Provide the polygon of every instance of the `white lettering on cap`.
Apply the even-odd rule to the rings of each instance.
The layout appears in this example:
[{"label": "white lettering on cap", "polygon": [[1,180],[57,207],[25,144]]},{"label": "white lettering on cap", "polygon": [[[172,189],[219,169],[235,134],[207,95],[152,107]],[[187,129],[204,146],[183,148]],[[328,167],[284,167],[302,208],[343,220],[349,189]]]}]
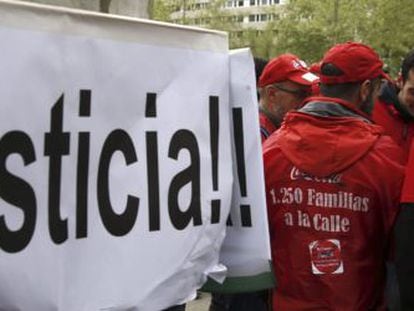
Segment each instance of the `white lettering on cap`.
[{"label": "white lettering on cap", "polygon": [[313,82],[319,79],[319,77],[309,72],[307,73],[306,73],[303,75],[302,76],[303,79],[310,82]]},{"label": "white lettering on cap", "polygon": [[307,64],[302,60],[298,59],[297,60],[293,60],[292,63],[293,67],[297,69],[299,68],[303,68],[307,69],[308,68]]}]

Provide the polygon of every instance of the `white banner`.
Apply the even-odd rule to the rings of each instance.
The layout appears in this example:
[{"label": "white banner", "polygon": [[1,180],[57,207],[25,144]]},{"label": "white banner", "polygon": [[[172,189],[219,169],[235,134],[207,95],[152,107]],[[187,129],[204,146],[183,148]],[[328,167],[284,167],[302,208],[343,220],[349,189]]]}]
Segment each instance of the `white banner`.
[{"label": "white banner", "polygon": [[124,18],[109,18],[101,15],[0,1],[0,40],[2,44],[0,62],[0,291],[0,310],[74,310],[159,310],[188,300],[206,279],[206,275],[216,267],[219,248],[224,237],[233,187],[229,95],[229,61],[226,35],[221,33],[182,28]]},{"label": "white banner", "polygon": [[271,258],[264,185],[264,178],[259,122],[257,97],[255,83],[254,65],[252,56],[249,49],[231,50],[230,61],[231,77],[230,82],[230,100],[232,108],[232,128],[234,157],[233,168],[235,179],[233,190],[231,213],[228,223],[227,232],[220,254],[220,261],[228,268],[228,276],[223,284],[210,280],[205,286],[206,290],[229,293],[248,292],[271,287],[275,284],[270,262]]}]

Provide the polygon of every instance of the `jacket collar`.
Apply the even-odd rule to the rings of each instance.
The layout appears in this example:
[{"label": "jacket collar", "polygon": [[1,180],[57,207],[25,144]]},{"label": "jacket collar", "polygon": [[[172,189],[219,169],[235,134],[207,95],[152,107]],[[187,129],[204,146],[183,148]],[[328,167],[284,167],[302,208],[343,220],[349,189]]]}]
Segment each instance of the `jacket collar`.
[{"label": "jacket collar", "polygon": [[343,99],[327,97],[318,96],[316,97],[311,97],[306,100],[304,105],[299,111],[310,114],[320,116],[343,117],[351,117],[358,118],[368,123],[373,123],[370,116],[357,108],[351,103]]}]

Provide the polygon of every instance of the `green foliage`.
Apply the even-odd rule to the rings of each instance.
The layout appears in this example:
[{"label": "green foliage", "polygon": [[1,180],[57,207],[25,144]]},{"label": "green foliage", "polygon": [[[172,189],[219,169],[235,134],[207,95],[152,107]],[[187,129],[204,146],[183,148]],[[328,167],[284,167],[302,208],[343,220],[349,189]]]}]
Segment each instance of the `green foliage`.
[{"label": "green foliage", "polygon": [[[409,50],[414,48],[414,37],[411,32],[414,27],[414,9],[413,0],[290,0],[286,5],[279,5],[269,6],[268,13],[279,17],[268,22],[266,28],[261,30],[242,28],[241,24],[231,20],[221,8],[225,0],[213,0],[211,5],[202,11],[202,16],[206,22],[206,27],[230,32],[230,48],[250,46],[255,56],[265,58],[272,58],[279,54],[288,52],[296,54],[309,63],[319,61],[327,49],[336,43],[352,40],[368,44],[375,48],[384,60],[392,74],[396,74],[399,68],[401,60]],[[190,0],[153,0],[154,6],[158,5],[165,9],[157,9],[165,15],[159,14],[157,19],[168,21],[173,11],[172,6],[165,4],[175,2],[175,9],[178,5],[189,4]],[[191,24],[189,11],[181,22]]]},{"label": "green foliage", "polygon": [[149,14],[150,18],[154,20],[170,22],[171,20],[170,16],[173,13],[174,5],[168,1],[151,0],[149,10]]},{"label": "green foliage", "polygon": [[[396,73],[400,66],[402,58],[408,53],[408,51],[414,48],[414,37],[411,32],[414,28],[414,8],[412,0],[397,0],[389,1],[381,0],[381,7],[376,6],[374,13],[374,18],[371,19],[370,29],[367,31],[363,40],[374,47],[380,54],[385,62],[389,67],[392,73]],[[371,0],[373,3],[378,1]]]},{"label": "green foliage", "polygon": [[232,20],[232,16],[227,13],[228,12],[221,10],[227,0],[216,0],[212,1],[206,9],[201,11],[201,16],[205,22],[207,20],[206,28],[213,29],[230,32],[236,32],[240,28],[236,22]]},{"label": "green foliage", "polygon": [[283,17],[272,23],[271,28],[276,29],[277,33],[274,37],[274,47],[272,51],[273,56],[287,51],[296,54],[310,63],[320,60],[327,49],[334,44],[351,40],[365,43],[375,48],[389,68],[390,72],[395,75],[399,68],[401,60],[408,51],[414,47],[414,37],[410,33],[410,29],[414,29],[414,8],[412,0],[291,0],[283,9]]}]

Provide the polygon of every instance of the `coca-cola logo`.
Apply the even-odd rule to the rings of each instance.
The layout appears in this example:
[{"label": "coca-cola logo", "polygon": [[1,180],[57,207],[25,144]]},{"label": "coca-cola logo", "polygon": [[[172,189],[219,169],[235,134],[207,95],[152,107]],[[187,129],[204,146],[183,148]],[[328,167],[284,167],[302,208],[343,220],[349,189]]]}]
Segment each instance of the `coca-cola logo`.
[{"label": "coca-cola logo", "polygon": [[342,176],[342,174],[333,174],[329,176],[325,177],[320,177],[314,176],[299,170],[298,168],[294,167],[292,167],[290,174],[291,181],[292,180],[303,180],[316,182],[325,183],[336,184],[340,183]]},{"label": "coca-cola logo", "polygon": [[340,241],[335,239],[331,239],[327,240],[312,241],[309,245],[310,254],[311,258],[312,270],[313,274],[336,274],[343,273],[344,269],[343,264],[341,257],[341,252]]}]

